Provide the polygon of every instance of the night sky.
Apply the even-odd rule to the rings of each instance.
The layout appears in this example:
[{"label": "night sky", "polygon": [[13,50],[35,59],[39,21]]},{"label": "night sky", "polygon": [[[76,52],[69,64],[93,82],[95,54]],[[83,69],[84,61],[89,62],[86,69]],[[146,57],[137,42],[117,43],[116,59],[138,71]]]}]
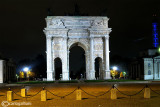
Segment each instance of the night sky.
[{"label": "night sky", "polygon": [[0,3],[0,52],[4,57],[8,58],[12,58],[16,61],[26,58],[34,58],[37,54],[41,54],[45,55],[46,45],[46,39],[43,30],[46,26],[45,19],[47,16],[47,9],[50,8],[54,16],[62,16],[66,13],[74,13],[74,6],[76,2],[79,7],[81,13],[86,13],[90,16],[97,16],[101,15],[101,14],[104,9],[105,15],[110,18],[109,23],[109,27],[112,28],[112,32],[110,35],[110,55],[116,55],[116,54],[121,56],[132,57],[137,55],[139,51],[152,47],[152,13],[156,13],[159,20],[160,12],[160,0],[95,0],[97,1],[91,0],[1,0]]}]

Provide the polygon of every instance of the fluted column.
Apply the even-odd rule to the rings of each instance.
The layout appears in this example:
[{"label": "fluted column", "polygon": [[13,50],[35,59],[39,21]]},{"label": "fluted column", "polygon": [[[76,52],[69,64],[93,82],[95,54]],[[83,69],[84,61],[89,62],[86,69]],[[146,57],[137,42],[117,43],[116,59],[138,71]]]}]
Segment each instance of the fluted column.
[{"label": "fluted column", "polygon": [[85,58],[86,56],[86,72],[84,78],[85,76],[88,81],[90,78],[90,56],[88,55],[90,55],[89,51],[86,51]]},{"label": "fluted column", "polygon": [[45,38],[47,39],[46,42],[47,56],[47,81],[53,81],[53,71],[52,66],[53,68],[52,64],[53,66],[52,61],[52,39],[51,41],[52,38],[48,36]]},{"label": "fluted column", "polygon": [[95,79],[95,75],[94,64],[94,56],[93,58],[94,53],[93,55],[94,49],[94,43],[93,39],[95,38],[91,37],[90,40],[90,73],[89,71],[90,78],[88,79],[92,80]]},{"label": "fluted column", "polygon": [[52,66],[53,76],[53,80],[55,80],[55,64],[54,57],[55,59],[54,53],[55,55],[54,51],[54,47],[55,45],[54,44],[54,40],[53,39],[55,38],[52,38],[51,45],[51,58]]},{"label": "fluted column", "polygon": [[[70,79],[70,71],[69,68],[70,70],[69,65],[69,56],[70,52],[71,51],[67,50],[67,69],[69,73],[69,81]],[[68,49],[68,48],[67,47],[67,49]]]},{"label": "fluted column", "polygon": [[65,80],[69,80],[69,72],[67,64],[68,66],[68,59],[67,52],[68,54],[67,49],[67,38],[64,37],[63,39],[64,39],[63,43],[65,44],[63,44],[64,48],[63,58],[62,67],[62,79]]},{"label": "fluted column", "polygon": [[105,68],[104,75],[104,79],[111,79],[110,72],[109,58],[109,35],[108,35],[104,38],[105,40],[105,58],[104,56],[105,60]]}]

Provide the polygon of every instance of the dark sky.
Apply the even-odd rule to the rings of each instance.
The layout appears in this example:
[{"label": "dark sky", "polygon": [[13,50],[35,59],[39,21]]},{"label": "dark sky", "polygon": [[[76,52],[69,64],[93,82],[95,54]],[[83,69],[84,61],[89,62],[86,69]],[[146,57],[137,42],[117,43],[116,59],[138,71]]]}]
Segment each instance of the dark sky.
[{"label": "dark sky", "polygon": [[79,5],[81,13],[87,13],[91,16],[99,16],[102,10],[107,9],[106,15],[110,18],[109,23],[109,27],[112,28],[112,32],[110,35],[110,47],[111,55],[117,54],[121,56],[136,56],[139,51],[148,48],[152,47],[152,15],[155,11],[159,19],[160,13],[160,0],[94,0],[36,0],[0,0],[0,53],[4,56],[8,58],[12,58],[15,60],[19,60],[25,58],[30,58],[34,57],[38,54],[45,54],[46,46],[46,41],[45,36],[43,32],[44,27],[46,26],[45,19],[47,16],[47,8],[51,8],[55,16],[63,16],[65,12],[72,13],[74,12],[74,4],[76,3]]}]

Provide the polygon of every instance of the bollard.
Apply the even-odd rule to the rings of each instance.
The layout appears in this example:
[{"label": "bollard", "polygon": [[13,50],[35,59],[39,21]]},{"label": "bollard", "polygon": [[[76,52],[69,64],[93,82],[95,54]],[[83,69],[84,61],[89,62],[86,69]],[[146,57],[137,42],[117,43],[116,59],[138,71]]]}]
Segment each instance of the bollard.
[{"label": "bollard", "polygon": [[113,99],[117,99],[116,91],[118,91],[114,88],[112,89],[111,90],[111,97],[112,101]]},{"label": "bollard", "polygon": [[13,101],[13,92],[11,91],[7,91],[7,101]]},{"label": "bollard", "polygon": [[81,94],[81,90],[77,89],[79,90],[76,90],[76,100],[81,100],[82,99]]},{"label": "bollard", "polygon": [[144,93],[144,98],[150,98],[150,88],[145,88]]},{"label": "bollard", "polygon": [[41,101],[46,101],[47,99],[47,94],[46,90],[42,90],[41,93]]},{"label": "bollard", "polygon": [[22,97],[26,97],[26,90],[27,89],[23,88],[21,90],[21,95]]}]

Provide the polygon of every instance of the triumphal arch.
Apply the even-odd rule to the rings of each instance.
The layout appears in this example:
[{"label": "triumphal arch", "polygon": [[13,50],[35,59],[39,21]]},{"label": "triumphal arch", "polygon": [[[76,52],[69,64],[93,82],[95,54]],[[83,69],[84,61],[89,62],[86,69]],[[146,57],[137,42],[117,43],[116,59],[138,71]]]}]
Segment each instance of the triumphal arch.
[{"label": "triumphal arch", "polygon": [[78,46],[82,48],[85,52],[86,69],[85,78],[88,80],[94,80],[95,78],[95,59],[99,57],[100,63],[99,79],[110,79],[110,75],[109,56],[109,35],[111,31],[111,28],[108,28],[108,20],[110,20],[106,17],[78,16],[48,16],[46,19],[46,23],[47,25],[45,29],[44,28],[44,32],[46,36],[46,44],[47,52],[46,50],[47,56],[47,80],[50,81],[55,80],[56,73],[55,72],[55,66],[54,61],[57,57],[61,60],[62,64],[62,80],[69,80],[70,76],[69,65],[69,59],[70,49],[75,46]]}]

